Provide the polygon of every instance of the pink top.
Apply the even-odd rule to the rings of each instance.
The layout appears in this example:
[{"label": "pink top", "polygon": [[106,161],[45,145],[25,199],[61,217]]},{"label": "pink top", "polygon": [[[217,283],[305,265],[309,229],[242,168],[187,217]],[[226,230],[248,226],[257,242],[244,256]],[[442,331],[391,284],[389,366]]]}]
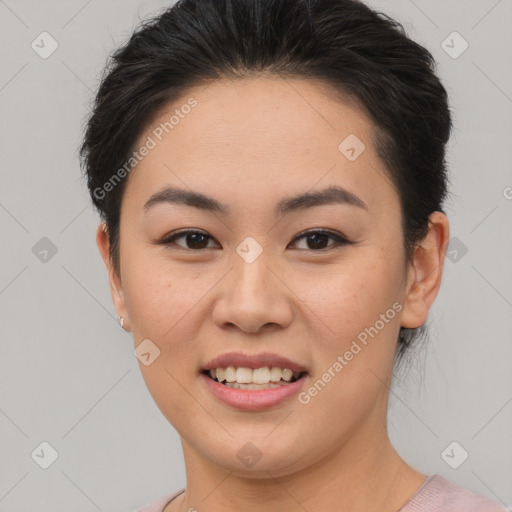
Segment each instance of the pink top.
[{"label": "pink top", "polygon": [[[427,477],[424,482],[415,493],[398,512],[508,512],[511,510],[494,501],[455,484],[447,480],[440,475],[436,474]],[[172,494],[164,497],[134,511],[135,512],[162,512],[165,507],[175,498],[184,492],[184,488]]]}]

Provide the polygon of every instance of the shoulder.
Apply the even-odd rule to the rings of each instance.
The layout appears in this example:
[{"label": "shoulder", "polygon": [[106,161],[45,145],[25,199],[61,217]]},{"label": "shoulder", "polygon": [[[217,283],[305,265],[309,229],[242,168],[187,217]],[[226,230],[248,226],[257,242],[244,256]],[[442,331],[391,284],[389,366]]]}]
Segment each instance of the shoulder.
[{"label": "shoulder", "polygon": [[168,503],[179,495],[184,492],[184,488],[178,491],[169,495],[164,496],[148,504],[134,510],[134,512],[161,512]]},{"label": "shoulder", "polygon": [[435,474],[428,477],[412,498],[401,508],[399,512],[423,512],[433,510],[440,512],[450,512],[454,510],[458,512],[509,512],[508,508],[488,498],[478,494],[468,489],[455,484],[438,474]]}]

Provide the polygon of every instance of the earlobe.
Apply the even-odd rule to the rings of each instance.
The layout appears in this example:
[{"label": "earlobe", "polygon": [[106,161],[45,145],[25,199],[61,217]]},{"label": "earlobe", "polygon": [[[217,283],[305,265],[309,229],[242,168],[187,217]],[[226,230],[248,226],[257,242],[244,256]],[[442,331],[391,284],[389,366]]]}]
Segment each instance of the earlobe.
[{"label": "earlobe", "polygon": [[123,329],[127,331],[131,331],[129,324],[129,319],[124,298],[124,294],[120,277],[114,268],[111,261],[110,254],[110,247],[107,228],[104,222],[98,226],[96,234],[96,241],[98,248],[107,270],[112,299],[116,312],[117,319],[123,318],[123,322],[120,324]]},{"label": "earlobe", "polygon": [[405,294],[404,307],[400,326],[408,328],[418,328],[427,321],[429,310],[437,295],[441,285],[444,261],[449,238],[449,223],[447,217],[443,213],[436,211],[429,216],[429,231],[421,243],[415,250],[412,263],[410,265]]}]

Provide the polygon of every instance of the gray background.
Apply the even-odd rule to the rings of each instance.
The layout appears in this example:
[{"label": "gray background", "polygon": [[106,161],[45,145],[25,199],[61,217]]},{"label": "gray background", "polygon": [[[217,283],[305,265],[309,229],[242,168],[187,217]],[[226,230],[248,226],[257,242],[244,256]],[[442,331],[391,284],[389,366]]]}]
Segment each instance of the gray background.
[{"label": "gray background", "polygon": [[[171,3],[162,1],[100,0],[0,0],[1,66],[0,70],[1,154],[0,224],[2,232],[0,271],[1,354],[0,363],[0,511],[128,511],[186,485],[179,437],[157,408],[142,381],[131,338],[116,323],[104,268],[95,244],[96,214],[92,211],[76,158],[84,121],[108,54],[128,37],[140,20]],[[453,193],[446,206],[452,235],[442,288],[429,317],[431,340],[410,362],[410,368],[392,388],[389,419],[390,436],[402,457],[424,473],[439,473],[452,481],[512,506],[512,490],[512,247],[510,223],[512,216],[512,70],[512,2],[508,0],[418,0],[370,1],[371,5],[402,21],[410,36],[426,46],[438,61],[438,71],[450,94],[455,126],[448,154]],[[456,30],[470,45],[457,59],[447,53],[441,43]],[[46,30],[60,46],[45,60],[30,45]],[[56,462],[42,470],[37,455],[44,440],[59,453]],[[450,467],[462,455],[462,446],[470,456],[457,470]],[[461,50],[461,40],[447,39],[452,52]],[[442,455],[452,441],[459,443],[447,457]],[[47,237],[58,251],[43,253],[48,244]]]}]

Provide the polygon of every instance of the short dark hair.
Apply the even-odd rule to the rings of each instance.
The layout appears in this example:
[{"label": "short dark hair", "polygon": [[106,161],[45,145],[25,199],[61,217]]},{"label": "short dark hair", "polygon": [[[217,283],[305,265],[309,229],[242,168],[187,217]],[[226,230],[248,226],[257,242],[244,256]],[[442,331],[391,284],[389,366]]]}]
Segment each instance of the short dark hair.
[{"label": "short dark hair", "polygon": [[[125,179],[105,193],[104,186],[128,159],[141,135],[162,107],[183,97],[188,88],[219,79],[240,79],[253,76],[270,76],[314,80],[331,86],[341,99],[356,104],[374,124],[373,143],[400,198],[405,263],[410,262],[415,248],[428,232],[428,218],[432,212],[441,210],[447,191],[445,148],[451,129],[451,119],[446,91],[435,72],[435,61],[429,51],[409,38],[401,24],[357,0],[180,0],[174,5],[142,23],[125,44],[112,54],[104,71],[91,114],[87,121],[80,156],[92,200],[107,228],[113,266],[119,272],[119,233],[120,211]],[[397,363],[411,343],[426,333],[424,325],[416,329],[400,328],[396,358]]]}]

